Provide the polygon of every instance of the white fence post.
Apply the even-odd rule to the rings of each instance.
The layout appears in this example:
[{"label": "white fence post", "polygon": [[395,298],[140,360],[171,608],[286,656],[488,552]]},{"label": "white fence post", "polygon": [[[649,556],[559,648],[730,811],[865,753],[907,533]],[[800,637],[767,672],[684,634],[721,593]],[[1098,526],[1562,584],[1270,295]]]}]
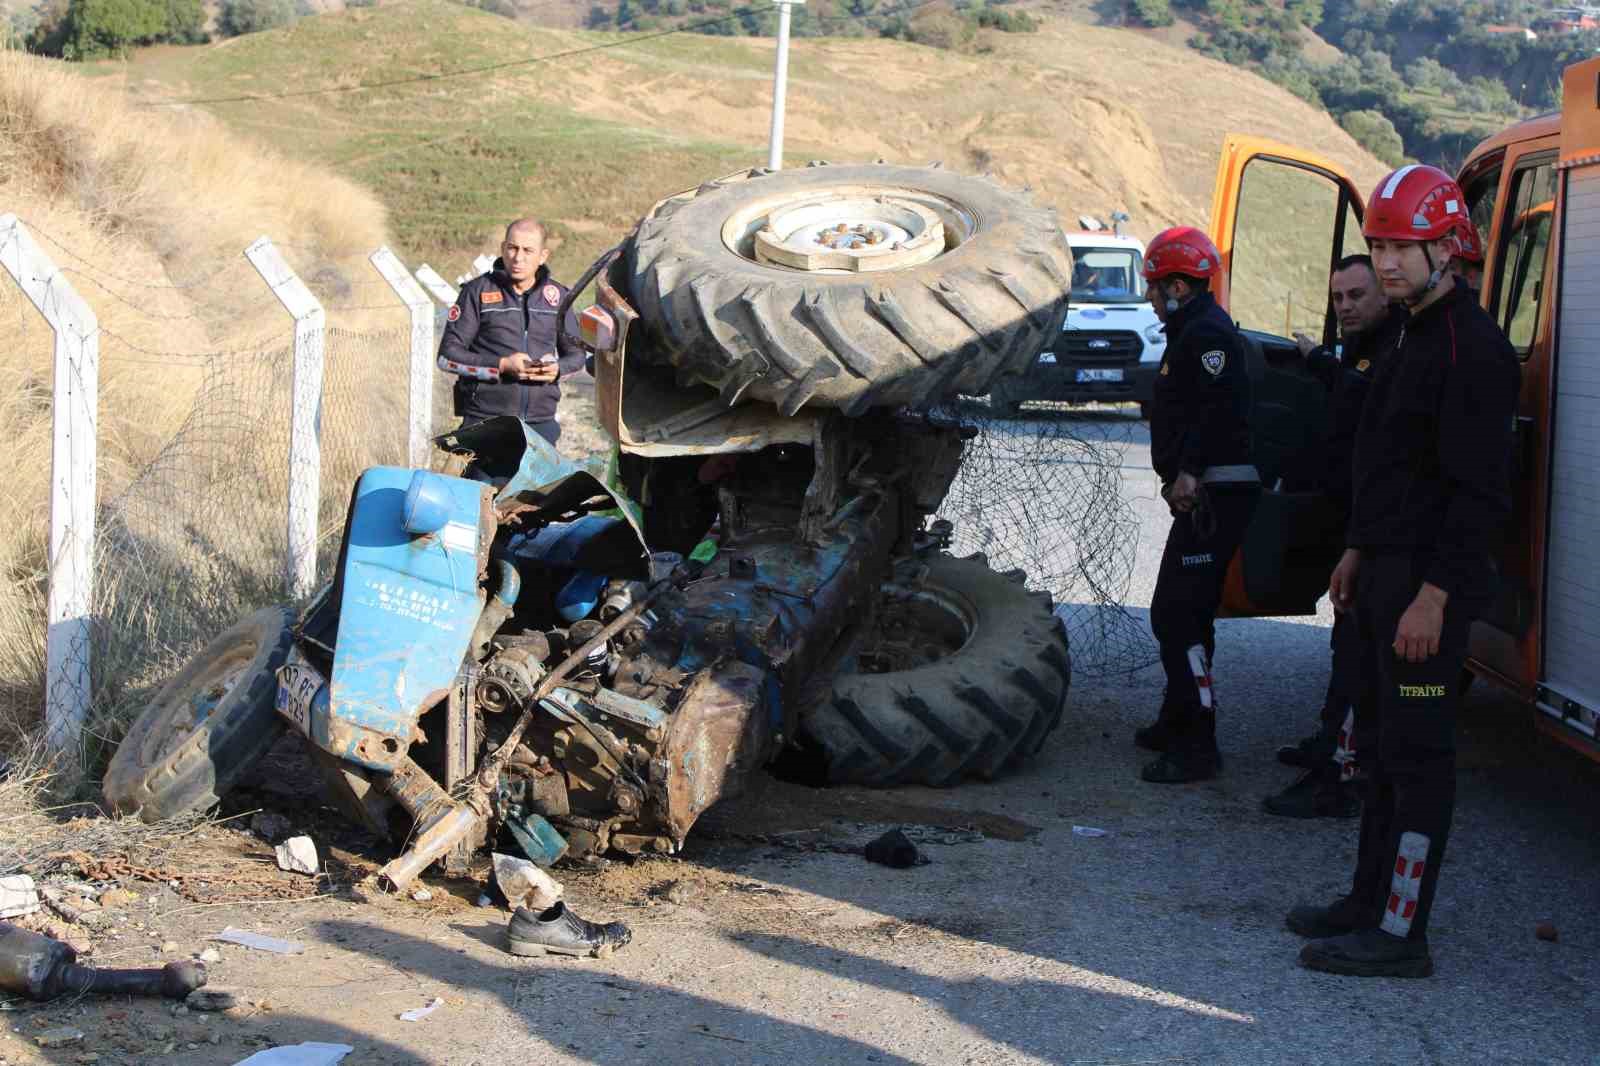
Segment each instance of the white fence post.
[{"label": "white fence post", "polygon": [[320,488],[320,419],[323,389],[325,316],[323,308],[265,235],[251,244],[244,253],[295,321],[289,456],[286,591],[295,600],[309,595],[315,590]]},{"label": "white fence post", "polygon": [[54,331],[50,531],[48,571],[45,700],[46,743],[56,751],[76,745],[90,705],[92,676],[90,668],[96,487],[97,402],[99,339],[97,318],[12,213],[0,217],[0,261]]},{"label": "white fence post", "polygon": [[434,310],[428,295],[389,248],[383,245],[368,258],[409,310],[411,325],[411,339],[408,452],[412,467],[429,466],[432,419],[431,403],[432,391],[431,369],[434,353]]},{"label": "white fence post", "polygon": [[456,284],[461,285],[474,278],[489,272],[493,268],[494,258],[484,254],[479,254],[472,262],[472,268],[471,272],[463,274],[456,279]]},{"label": "white fence post", "polygon": [[448,306],[455,304],[460,292],[452,286],[428,264],[424,263],[415,270],[415,277],[440,305]]}]

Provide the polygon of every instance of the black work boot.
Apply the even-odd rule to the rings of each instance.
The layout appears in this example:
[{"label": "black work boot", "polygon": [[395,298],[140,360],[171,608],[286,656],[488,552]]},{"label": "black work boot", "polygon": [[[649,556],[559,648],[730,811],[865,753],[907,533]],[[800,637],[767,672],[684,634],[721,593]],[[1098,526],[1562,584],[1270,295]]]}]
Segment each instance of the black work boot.
[{"label": "black work boot", "polygon": [[1364,929],[1329,938],[1312,940],[1303,947],[1300,956],[1301,964],[1310,969],[1349,976],[1416,978],[1431,977],[1433,966],[1426,938],[1413,940],[1396,937],[1377,929]]},{"label": "black work boot", "polygon": [[1377,918],[1359,906],[1351,896],[1344,896],[1325,906],[1302,904],[1296,905],[1286,914],[1285,924],[1293,933],[1311,940],[1321,940],[1376,927]]},{"label": "black work boot", "polygon": [[508,926],[509,952],[515,955],[560,954],[574,956],[606,957],[631,940],[631,931],[621,922],[598,924],[581,919],[570,911],[562,901],[538,914],[526,908],[517,907]]},{"label": "black work boot", "polygon": [[1359,815],[1362,806],[1353,786],[1339,781],[1339,768],[1330,762],[1326,767],[1309,770],[1298,780],[1279,793],[1265,797],[1262,801],[1262,808],[1266,813],[1278,816],[1304,819],[1325,818],[1351,818]]}]

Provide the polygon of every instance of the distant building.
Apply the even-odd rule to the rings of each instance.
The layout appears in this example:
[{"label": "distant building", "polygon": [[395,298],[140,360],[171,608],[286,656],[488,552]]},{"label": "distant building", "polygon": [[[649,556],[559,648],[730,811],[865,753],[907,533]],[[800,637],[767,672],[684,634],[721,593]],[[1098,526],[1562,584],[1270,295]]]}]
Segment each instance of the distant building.
[{"label": "distant building", "polygon": [[1600,19],[1574,10],[1553,11],[1548,16],[1534,23],[1534,29],[1553,35],[1570,34],[1600,29]]},{"label": "distant building", "polygon": [[1492,25],[1484,27],[1484,33],[1494,36],[1519,36],[1530,42],[1538,40],[1538,34],[1533,30],[1527,27],[1504,25]]}]

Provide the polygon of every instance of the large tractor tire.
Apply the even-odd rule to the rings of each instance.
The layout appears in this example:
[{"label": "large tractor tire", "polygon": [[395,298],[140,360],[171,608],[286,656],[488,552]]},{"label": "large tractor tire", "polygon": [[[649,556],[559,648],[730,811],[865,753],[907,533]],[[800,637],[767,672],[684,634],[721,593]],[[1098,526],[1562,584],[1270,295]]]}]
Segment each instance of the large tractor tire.
[{"label": "large tractor tire", "polygon": [[999,375],[1021,373],[1063,328],[1072,256],[1052,210],[986,179],[928,167],[817,164],[798,170],[740,172],[660,202],[640,224],[627,249],[629,288],[649,341],[629,350],[638,359],[671,363],[681,381],[717,387],[729,404],[745,398],[769,402],[791,415],[807,404],[859,413],[873,406],[930,403],[952,393],[982,395]]},{"label": "large tractor tire", "polygon": [[213,807],[283,734],[284,720],[275,712],[276,672],[289,655],[291,614],[289,608],[280,606],[257,611],[217,637],[167,683],[128,731],[109,764],[101,788],[111,809],[151,822]]},{"label": "large tractor tire", "polygon": [[1025,590],[1017,573],[1002,575],[991,570],[980,555],[966,559],[938,556],[928,559],[926,573],[887,585],[871,634],[865,637],[850,671],[835,678],[830,696],[801,719],[802,742],[820,750],[829,782],[885,786],[907,784],[954,785],[967,775],[988,779],[1034,755],[1061,719],[1072,675],[1066,633],[1053,614],[1049,594]]}]

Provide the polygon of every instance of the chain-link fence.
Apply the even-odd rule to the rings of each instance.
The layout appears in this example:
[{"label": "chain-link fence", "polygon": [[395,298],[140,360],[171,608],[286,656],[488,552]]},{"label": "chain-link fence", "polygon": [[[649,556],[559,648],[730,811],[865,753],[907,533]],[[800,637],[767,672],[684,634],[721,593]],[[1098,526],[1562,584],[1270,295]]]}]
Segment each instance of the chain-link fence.
[{"label": "chain-link fence", "polygon": [[964,449],[961,469],[939,513],[954,524],[953,551],[960,556],[980,551],[996,571],[1023,570],[1029,587],[1049,591],[1069,635],[1075,672],[1088,676],[1128,674],[1149,664],[1157,657],[1147,624],[1123,607],[1133,574],[1139,527],[1123,489],[1122,457],[1142,427],[1126,408],[1073,408],[1066,403],[1067,390],[1052,384],[1036,384],[1026,410],[1002,413],[983,399],[965,398],[948,410],[975,434]]}]

